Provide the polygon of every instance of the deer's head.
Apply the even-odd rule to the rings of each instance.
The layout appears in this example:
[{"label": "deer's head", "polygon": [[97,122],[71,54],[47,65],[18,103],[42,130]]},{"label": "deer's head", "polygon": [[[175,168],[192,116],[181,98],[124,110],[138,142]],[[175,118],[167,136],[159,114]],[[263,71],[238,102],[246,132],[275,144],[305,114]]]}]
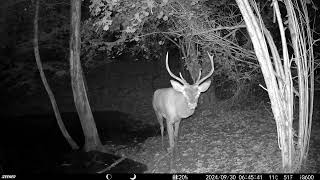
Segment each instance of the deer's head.
[{"label": "deer's head", "polygon": [[167,51],[166,60],[166,66],[167,70],[171,77],[172,77],[178,81],[173,80],[169,80],[173,88],[177,91],[182,93],[187,102],[188,107],[191,109],[195,109],[197,105],[198,99],[201,93],[206,91],[209,87],[211,83],[211,80],[210,80],[204,81],[211,76],[214,70],[213,57],[208,53],[211,63],[211,70],[208,75],[200,79],[201,75],[201,70],[199,71],[199,75],[196,81],[193,85],[190,85],[182,76],[180,72],[180,78],[174,75],[171,71],[168,64],[168,53]]}]

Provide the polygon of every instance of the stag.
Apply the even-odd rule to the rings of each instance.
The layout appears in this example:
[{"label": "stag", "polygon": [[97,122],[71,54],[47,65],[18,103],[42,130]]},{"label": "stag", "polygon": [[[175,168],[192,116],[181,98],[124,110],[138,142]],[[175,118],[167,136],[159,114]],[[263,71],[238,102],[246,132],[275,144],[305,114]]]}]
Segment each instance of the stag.
[{"label": "stag", "polygon": [[159,89],[154,92],[152,104],[157,118],[160,125],[161,134],[162,138],[162,149],[163,147],[163,132],[164,134],[163,118],[167,119],[166,120],[168,136],[169,136],[169,146],[168,150],[173,157],[174,151],[175,143],[178,139],[179,126],[182,118],[186,118],[191,116],[194,112],[196,107],[197,107],[198,99],[201,93],[206,91],[209,87],[211,83],[211,80],[204,81],[211,76],[214,70],[213,57],[208,53],[209,58],[211,63],[211,69],[209,73],[204,77],[200,79],[201,75],[201,69],[196,82],[192,85],[188,84],[186,80],[182,76],[180,72],[180,78],[174,75],[171,71],[168,64],[168,51],[166,57],[166,68],[171,77],[178,81],[170,80],[172,87],[168,88]]}]

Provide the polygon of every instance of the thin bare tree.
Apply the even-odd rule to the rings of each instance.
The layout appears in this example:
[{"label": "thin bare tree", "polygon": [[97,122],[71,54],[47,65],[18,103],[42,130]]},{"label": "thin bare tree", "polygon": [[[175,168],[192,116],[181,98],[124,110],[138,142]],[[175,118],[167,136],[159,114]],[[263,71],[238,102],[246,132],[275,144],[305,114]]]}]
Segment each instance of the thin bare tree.
[{"label": "thin bare tree", "polygon": [[53,93],[48,83],[45,75],[43,69],[42,63],[40,58],[38,40],[38,27],[39,7],[39,0],[35,0],[35,7],[34,26],[34,50],[35,58],[40,75],[42,81],[48,95],[50,99],[58,125],[63,135],[73,150],[74,149],[79,149],[79,147],[69,134],[62,120],[56,101]]}]

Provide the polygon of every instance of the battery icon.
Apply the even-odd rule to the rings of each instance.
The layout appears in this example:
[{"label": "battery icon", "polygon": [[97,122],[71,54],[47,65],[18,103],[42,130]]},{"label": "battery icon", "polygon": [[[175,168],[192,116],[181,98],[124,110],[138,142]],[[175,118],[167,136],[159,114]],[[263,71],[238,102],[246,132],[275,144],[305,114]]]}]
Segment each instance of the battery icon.
[{"label": "battery icon", "polygon": [[173,174],[172,176],[172,180],[177,180],[177,175]]}]

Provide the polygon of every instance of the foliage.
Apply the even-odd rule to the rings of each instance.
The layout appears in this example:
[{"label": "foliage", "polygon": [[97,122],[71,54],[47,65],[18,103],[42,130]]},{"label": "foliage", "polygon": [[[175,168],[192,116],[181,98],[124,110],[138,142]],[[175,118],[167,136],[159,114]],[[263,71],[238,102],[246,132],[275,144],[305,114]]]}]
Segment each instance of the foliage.
[{"label": "foliage", "polygon": [[[238,7],[234,1],[228,0],[137,0],[91,0],[90,10],[92,17],[91,21],[92,29],[101,34],[108,34],[114,38],[109,42],[105,42],[105,38],[100,40],[99,46],[101,50],[112,50],[119,54],[129,52],[141,58],[158,59],[161,51],[166,49],[170,44],[174,44],[181,51],[180,55],[194,80],[197,76],[200,68],[205,73],[211,68],[207,66],[208,60],[206,53],[208,51],[215,55],[216,74],[224,76],[227,73],[226,81],[232,80],[240,84],[244,82],[260,81],[262,74],[252,47],[252,43],[246,30]],[[269,1],[256,0],[257,6],[268,29],[276,40],[275,44],[281,51],[281,43],[278,31],[278,25],[273,22],[274,18],[272,8]]]},{"label": "foliage", "polygon": [[[254,79],[260,73],[256,58],[253,52],[251,43],[246,33],[239,10],[233,1],[225,0],[210,0],[136,0],[132,1],[126,0],[91,0],[90,10],[93,17],[92,20],[97,32],[107,32],[113,34],[118,31],[117,43],[108,43],[100,42],[109,50],[116,46],[130,42],[135,53],[146,56],[160,53],[151,52],[156,49],[163,49],[159,44],[164,42],[166,46],[173,44],[179,48],[186,66],[190,73],[194,81],[197,77],[200,68],[204,75],[209,69],[206,51],[214,53],[215,57],[216,74],[220,74],[223,72],[228,75],[228,79],[231,79],[239,83]],[[119,48],[123,50],[127,48]]]},{"label": "foliage", "polygon": [[138,37],[141,35],[150,32],[155,32],[161,29],[164,30],[164,22],[159,20],[155,15],[154,9],[156,6],[155,2],[151,1],[93,1],[90,6],[91,14],[95,17],[87,19],[85,23],[87,27],[83,33],[84,34],[90,34],[87,36],[95,36],[95,39],[89,38],[83,38],[85,46],[89,45],[93,47],[83,48],[88,50],[89,54],[95,54],[99,52],[105,51],[110,58],[116,57],[124,53],[126,53],[137,56],[142,59],[159,59],[159,50],[163,49],[164,40],[163,36],[154,33],[154,36],[144,37]]}]

